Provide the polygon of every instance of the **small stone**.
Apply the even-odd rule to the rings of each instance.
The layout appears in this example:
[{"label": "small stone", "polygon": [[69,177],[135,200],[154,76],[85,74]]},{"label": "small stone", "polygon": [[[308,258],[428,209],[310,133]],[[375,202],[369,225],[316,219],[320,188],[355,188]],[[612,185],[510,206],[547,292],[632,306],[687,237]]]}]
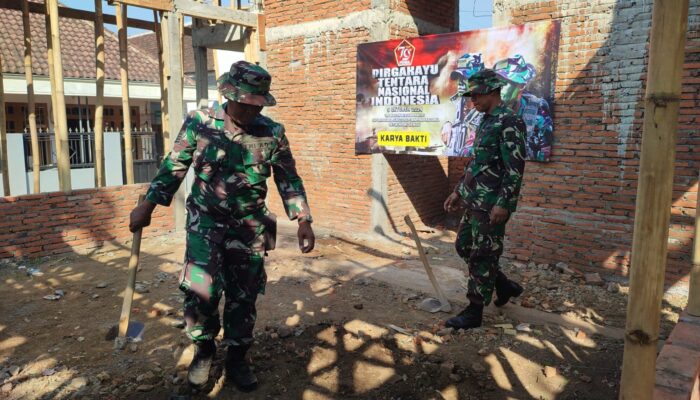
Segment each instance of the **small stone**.
[{"label": "small stone", "polygon": [[620,292],[620,286],[618,283],[614,282],[610,282],[607,286],[607,291],[614,294]]},{"label": "small stone", "polygon": [[357,303],[353,305],[354,308],[358,310],[362,310],[363,308],[363,304],[361,303]]},{"label": "small stone", "polygon": [[148,382],[152,381],[155,377],[155,375],[150,371],[149,371],[145,373],[137,376],[136,381],[137,383]]},{"label": "small stone", "polygon": [[133,343],[129,345],[129,350],[133,353],[134,353],[138,351],[138,345],[139,344]]},{"label": "small stone", "polygon": [[83,342],[85,339],[85,338],[81,336],[77,338],[78,343],[79,342]]},{"label": "small stone", "polygon": [[509,329],[513,329],[513,325],[511,324],[495,324],[494,327],[496,328]]},{"label": "small stone", "polygon": [[91,296],[91,300],[92,298],[93,300],[99,298],[100,296],[99,294],[95,294]]},{"label": "small stone", "polygon": [[441,369],[442,369],[449,374],[453,372],[455,368],[455,363],[451,361],[448,361],[444,362],[440,365]]},{"label": "small stone", "polygon": [[16,365],[13,365],[9,367],[8,371],[10,375],[11,376],[13,377],[18,375],[20,371],[20,367]]},{"label": "small stone", "polygon": [[545,366],[543,373],[545,377],[549,378],[557,375],[557,369],[554,367],[549,366]]},{"label": "small stone", "polygon": [[581,381],[586,383],[590,383],[592,382],[592,378],[586,375],[581,375],[580,378]]},{"label": "small stone", "polygon": [[356,285],[365,286],[369,284],[369,282],[367,278],[362,277],[360,278],[356,278],[354,282]]},{"label": "small stone", "polygon": [[475,362],[471,364],[471,368],[474,372],[478,373],[482,373],[486,371],[486,369],[482,364],[478,362]]},{"label": "small stone", "polygon": [[96,288],[106,288],[108,285],[108,283],[106,282],[101,282],[96,285]]},{"label": "small stone", "polygon": [[140,392],[146,392],[150,391],[155,387],[152,385],[139,385],[136,390]]},{"label": "small stone", "polygon": [[134,289],[135,292],[140,294],[149,293],[149,288],[145,285],[140,283],[136,283]]},{"label": "small stone", "polygon": [[437,332],[437,335],[442,337],[443,336],[447,336],[453,334],[454,330],[454,328],[450,327],[448,328],[442,329]]},{"label": "small stone", "polygon": [[518,333],[517,332],[515,329],[504,329],[504,334],[514,336]]},{"label": "small stone", "polygon": [[43,376],[51,376],[55,374],[56,372],[56,370],[52,368],[49,368],[42,371],[42,373]]},{"label": "small stone", "polygon": [[453,382],[458,383],[462,381],[462,376],[458,374],[454,373],[453,373],[449,375],[449,377]]},{"label": "small stone", "polygon": [[604,282],[598,273],[588,273],[584,274],[585,283],[592,285],[602,285],[605,283]]},{"label": "small stone", "polygon": [[482,349],[478,350],[477,354],[483,357],[488,355],[491,352],[486,348],[480,348]]},{"label": "small stone", "polygon": [[110,374],[105,371],[103,371],[97,375],[96,378],[101,382],[109,381],[111,378]]},{"label": "small stone", "polygon": [[518,325],[517,325],[515,329],[520,332],[531,332],[532,330],[529,323],[522,323]]},{"label": "small stone", "polygon": [[12,383],[8,383],[10,382],[6,383],[1,387],[0,388],[0,392],[5,394],[9,394],[12,391],[13,387]]},{"label": "small stone", "polygon": [[293,333],[292,329],[288,327],[284,326],[281,326],[277,328],[277,334],[278,334],[280,338],[286,338],[292,335]]}]

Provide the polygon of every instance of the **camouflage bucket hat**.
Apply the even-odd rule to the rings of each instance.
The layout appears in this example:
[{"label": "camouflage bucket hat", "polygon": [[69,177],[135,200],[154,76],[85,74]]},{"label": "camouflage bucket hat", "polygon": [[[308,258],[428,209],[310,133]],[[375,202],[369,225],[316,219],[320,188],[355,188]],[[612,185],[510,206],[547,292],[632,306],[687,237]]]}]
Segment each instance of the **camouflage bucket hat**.
[{"label": "camouflage bucket hat", "polygon": [[517,85],[524,86],[536,76],[536,72],[535,68],[532,64],[526,63],[524,59],[521,55],[518,54],[513,57],[501,60],[495,63],[493,68],[496,73],[508,81]]},{"label": "camouflage bucket hat", "polygon": [[473,94],[487,94],[506,85],[506,82],[497,74],[491,69],[483,69],[470,77],[468,81],[468,87],[463,96],[470,96]]},{"label": "camouflage bucket hat", "polygon": [[218,89],[221,95],[227,99],[232,101],[259,106],[272,106],[276,105],[276,99],[269,93],[271,82],[271,76],[266,70],[259,66],[245,61],[239,61],[231,65],[230,71],[222,75],[217,81]]}]

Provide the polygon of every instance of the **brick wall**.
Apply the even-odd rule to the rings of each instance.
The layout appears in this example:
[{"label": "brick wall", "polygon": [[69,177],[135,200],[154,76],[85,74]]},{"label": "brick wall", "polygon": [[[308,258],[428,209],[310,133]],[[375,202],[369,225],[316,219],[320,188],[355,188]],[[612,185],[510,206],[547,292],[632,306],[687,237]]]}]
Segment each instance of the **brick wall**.
[{"label": "brick wall", "polygon": [[[651,2],[606,0],[593,2],[585,0],[545,1],[497,0],[494,4],[494,21],[498,24],[519,24],[552,18],[563,21],[555,90],[555,142],[551,164],[528,162],[519,208],[508,228],[507,253],[517,259],[544,262],[563,261],[576,266],[626,274],[629,268],[641,140],[645,70],[647,59],[647,44],[651,20]],[[690,264],[693,222],[697,197],[700,154],[693,151],[700,143],[698,132],[700,97],[700,6],[698,1],[691,1],[678,138],[669,244],[668,281],[686,278]],[[452,186],[461,173],[463,163],[458,158],[449,161],[449,181]]]},{"label": "brick wall", "polygon": [[[12,197],[0,198],[0,213],[3,217],[0,223],[0,259],[25,257],[32,258],[57,254],[83,251],[102,246],[105,242],[122,243],[133,237],[128,228],[129,213],[137,203],[138,195],[145,192],[147,184],[132,185],[92,189],[76,190],[68,193],[58,192]],[[173,217],[171,208],[157,207],[153,215],[151,226],[144,230],[144,237],[158,236],[173,230]]]},{"label": "brick wall", "polygon": [[[270,0],[265,3],[269,26],[267,33],[267,67],[273,77],[272,90],[279,104],[264,111],[285,126],[300,173],[304,180],[313,214],[317,224],[339,230],[366,233],[371,229],[372,199],[372,161],[370,156],[355,156],[355,70],[357,45],[378,40],[382,35],[386,38],[416,36],[420,34],[449,31],[454,24],[455,2],[440,2],[441,6],[430,8],[422,1],[386,2],[389,8],[378,6],[370,1],[347,2]],[[440,215],[440,209],[447,178],[447,162],[429,157],[395,157],[388,160],[389,165],[384,173],[387,187],[386,210],[390,210],[388,218],[403,225],[403,215],[410,214],[422,220],[433,219]],[[279,215],[283,214],[278,196],[272,193],[269,206]],[[431,181],[430,192],[424,190],[426,181]],[[442,27],[435,25],[443,22],[447,25]]]}]

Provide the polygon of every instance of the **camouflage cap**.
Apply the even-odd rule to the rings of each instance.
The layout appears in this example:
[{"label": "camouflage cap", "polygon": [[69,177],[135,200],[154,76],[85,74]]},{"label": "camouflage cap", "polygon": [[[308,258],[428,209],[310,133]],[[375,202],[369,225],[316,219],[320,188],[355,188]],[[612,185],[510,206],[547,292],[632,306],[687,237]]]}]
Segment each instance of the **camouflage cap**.
[{"label": "camouflage cap", "polygon": [[497,74],[491,69],[483,69],[470,77],[468,81],[468,87],[463,96],[470,96],[473,94],[487,94],[506,85],[506,82]]},{"label": "camouflage cap", "polygon": [[227,99],[232,101],[259,106],[272,106],[276,105],[276,99],[269,93],[271,82],[271,76],[264,68],[246,61],[239,61],[231,65],[230,71],[222,75],[217,81],[218,89],[221,95]]}]

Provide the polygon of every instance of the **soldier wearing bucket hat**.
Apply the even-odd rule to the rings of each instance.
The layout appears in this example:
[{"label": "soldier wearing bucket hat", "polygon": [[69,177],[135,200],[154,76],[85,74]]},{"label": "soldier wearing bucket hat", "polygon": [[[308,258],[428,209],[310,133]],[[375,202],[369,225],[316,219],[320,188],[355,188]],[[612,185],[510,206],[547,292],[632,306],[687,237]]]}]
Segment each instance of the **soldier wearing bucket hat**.
[{"label": "soldier wearing bucket hat", "polygon": [[494,292],[497,298],[494,302],[497,306],[504,306],[510,298],[519,296],[524,289],[509,279],[499,270],[499,258],[503,251],[503,241],[506,223],[516,208],[525,162],[525,123],[501,102],[500,90],[505,84],[504,80],[491,69],[484,69],[470,76],[464,95],[471,97],[477,111],[485,113],[475,134],[473,154],[457,186],[443,204],[447,212],[457,210],[459,203],[465,204],[467,208],[462,218],[456,241],[457,254],[468,264],[469,276],[467,295],[470,305],[456,316],[445,321],[445,325],[457,329],[469,329],[481,326],[483,317],[483,308],[491,302]]},{"label": "soldier wearing bucket hat", "polygon": [[218,305],[223,293],[225,297],[222,345],[228,346],[225,365],[226,379],[245,391],[254,390],[258,382],[244,356],[253,342],[252,334],[256,318],[256,297],[265,291],[266,277],[263,260],[268,251],[274,248],[276,224],[275,217],[266,209],[267,181],[272,173],[289,219],[299,221],[298,235],[300,250],[305,253],[313,250],[315,239],[311,224],[312,220],[302,180],[297,173],[283,125],[259,114],[264,106],[272,106],[277,103],[270,93],[271,75],[262,67],[240,60],[218,79],[218,89],[227,102],[212,109],[197,110],[188,114],[170,153],[164,160],[147,193],[146,200],[131,212],[130,230],[134,231],[149,224],[151,213],[157,204],[168,206],[190,167],[194,169],[194,181],[186,205],[188,211],[185,260],[180,279],[180,289],[185,293],[184,312],[187,333],[197,347],[187,376],[191,385],[201,387],[207,383],[216,348],[215,338],[221,329]]}]

